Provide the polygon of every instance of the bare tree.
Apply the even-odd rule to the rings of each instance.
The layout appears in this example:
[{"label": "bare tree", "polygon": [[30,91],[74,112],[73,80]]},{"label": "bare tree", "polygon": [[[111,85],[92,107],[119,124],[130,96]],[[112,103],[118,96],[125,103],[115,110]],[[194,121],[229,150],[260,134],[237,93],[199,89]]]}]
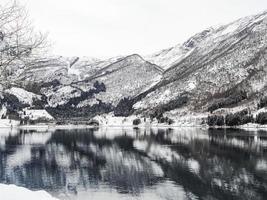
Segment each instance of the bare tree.
[{"label": "bare tree", "polygon": [[20,5],[15,1],[10,4],[4,5],[0,5],[0,81],[3,86],[9,82],[8,78],[14,69],[24,68],[28,66],[31,66],[46,49],[47,45],[47,36],[39,32],[35,31],[33,26],[28,17],[27,11],[24,7]]}]

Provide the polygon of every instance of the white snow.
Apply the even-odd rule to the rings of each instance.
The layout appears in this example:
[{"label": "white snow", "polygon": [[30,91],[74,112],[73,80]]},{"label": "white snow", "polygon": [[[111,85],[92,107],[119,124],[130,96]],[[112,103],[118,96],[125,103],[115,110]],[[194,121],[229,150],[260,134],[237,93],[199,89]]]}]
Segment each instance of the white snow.
[{"label": "white snow", "polygon": [[12,94],[16,96],[19,100],[19,101],[24,103],[27,104],[32,105],[33,101],[34,98],[39,99],[41,99],[41,96],[27,91],[21,88],[13,87],[12,88],[5,91],[6,92],[10,94]]},{"label": "white snow", "polygon": [[80,76],[81,71],[78,69],[73,68],[69,68],[68,71],[68,75],[75,75]]},{"label": "white snow", "polygon": [[54,119],[46,110],[42,109],[39,110],[35,109],[26,109],[28,108],[24,109],[23,110],[21,113],[21,117],[22,119],[26,117],[29,117],[29,119],[34,120],[41,119],[39,118],[44,118],[49,120],[53,120]]},{"label": "white snow", "polygon": [[162,50],[153,54],[145,56],[143,57],[150,62],[159,66],[165,69],[166,69],[172,66],[173,64],[174,63],[182,57],[184,53],[183,49],[182,48],[181,49],[182,45],[178,45],[174,47],[169,49]]},{"label": "white snow", "polygon": [[81,92],[75,88],[70,86],[64,86],[63,84],[63,86],[59,88],[55,91],[53,89],[49,90],[47,90],[41,91],[48,97],[49,97],[48,103],[50,105],[48,106],[55,107],[59,105],[62,105],[69,101],[69,99],[74,98],[72,97],[77,97],[81,95]]},{"label": "white snow", "polygon": [[144,117],[139,116],[137,115],[133,115],[126,117],[116,117],[111,113],[108,114],[99,116],[99,115],[93,118],[94,119],[98,121],[101,126],[111,126],[109,127],[116,126],[133,126],[133,120],[138,118],[139,119],[141,120],[140,126],[146,126],[147,123],[146,122],[150,120],[147,118],[145,123],[144,119],[145,121]]},{"label": "white snow", "polygon": [[2,119],[2,117],[6,116],[6,114],[7,110],[5,106],[1,106],[3,107],[0,109],[0,119]]},{"label": "white snow", "polygon": [[[259,17],[252,22],[255,23],[259,22],[263,20],[267,17],[267,15],[263,13],[263,15],[259,15]],[[266,12],[266,11],[265,10],[265,12]]]},{"label": "white snow", "polygon": [[1,128],[6,127],[14,127],[18,126],[20,122],[15,120],[5,119],[0,119],[0,126]]},{"label": "white snow", "polygon": [[150,62],[159,66],[166,70],[190,55],[194,50],[196,48],[189,49],[180,44],[177,45],[171,48],[162,50],[150,55],[144,56],[144,58]]},{"label": "white snow", "polygon": [[225,35],[231,33],[233,33],[239,26],[239,24],[234,23],[230,25],[225,28],[221,33],[221,35]]},{"label": "white snow", "polygon": [[196,88],[196,83],[194,82],[189,82],[188,87],[189,90],[192,90]]},{"label": "white snow", "polygon": [[82,101],[77,105],[78,109],[80,107],[82,107],[87,105],[92,106],[100,103],[94,98],[90,98],[92,99],[87,99],[83,101]]},{"label": "white snow", "polygon": [[267,112],[267,108],[262,108],[252,113],[254,118],[260,113],[263,112]]},{"label": "white snow", "polygon": [[0,193],[1,199],[6,200],[57,200],[57,199],[51,196],[51,195],[44,191],[32,191],[25,188],[16,186],[14,185],[10,185],[0,184]]},{"label": "white snow", "polygon": [[251,86],[253,91],[258,91],[256,92],[263,90],[266,85],[266,81],[260,79],[256,79],[256,80],[251,81]]}]

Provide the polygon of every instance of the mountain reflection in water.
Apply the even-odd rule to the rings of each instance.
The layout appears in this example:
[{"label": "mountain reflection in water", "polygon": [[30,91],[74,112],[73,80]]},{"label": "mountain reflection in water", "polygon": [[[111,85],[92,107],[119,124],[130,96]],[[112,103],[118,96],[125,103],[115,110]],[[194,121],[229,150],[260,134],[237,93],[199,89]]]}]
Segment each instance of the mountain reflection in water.
[{"label": "mountain reflection in water", "polygon": [[14,184],[34,190],[45,190],[60,199],[82,200],[89,199],[164,199],[168,200],[187,199],[204,199],[208,200],[215,199],[238,199],[242,200],[249,199],[267,199],[267,132],[252,132],[237,130],[206,130],[189,128],[183,129],[143,129],[102,128],[98,129],[66,130],[51,131],[47,130],[34,130],[0,129],[0,183]]}]

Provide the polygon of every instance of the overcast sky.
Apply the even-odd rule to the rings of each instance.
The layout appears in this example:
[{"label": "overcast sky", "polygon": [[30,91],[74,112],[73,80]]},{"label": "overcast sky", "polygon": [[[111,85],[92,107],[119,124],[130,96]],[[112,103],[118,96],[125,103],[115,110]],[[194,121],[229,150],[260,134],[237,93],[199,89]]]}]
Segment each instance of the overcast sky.
[{"label": "overcast sky", "polygon": [[133,53],[148,54],[161,49],[170,47],[183,42],[192,35],[210,26],[230,22],[238,18],[264,11],[267,7],[267,0],[18,0],[28,7],[30,17],[33,19],[34,23],[40,30],[49,32],[49,35],[54,44],[54,52],[61,55],[70,56],[79,55],[77,56],[109,57],[119,55],[124,55]]}]

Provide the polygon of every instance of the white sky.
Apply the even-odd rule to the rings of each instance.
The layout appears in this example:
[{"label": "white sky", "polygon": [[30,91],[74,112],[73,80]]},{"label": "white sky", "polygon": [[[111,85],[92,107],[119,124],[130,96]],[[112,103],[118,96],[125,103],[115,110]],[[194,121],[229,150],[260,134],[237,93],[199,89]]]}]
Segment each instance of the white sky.
[{"label": "white sky", "polygon": [[119,55],[124,55],[133,53],[148,54],[161,49],[170,47],[183,42],[194,34],[210,26],[230,22],[238,18],[264,11],[267,7],[267,0],[18,0],[28,7],[30,16],[39,30],[47,31],[54,45],[54,53],[67,56],[76,56],[109,57]]}]

